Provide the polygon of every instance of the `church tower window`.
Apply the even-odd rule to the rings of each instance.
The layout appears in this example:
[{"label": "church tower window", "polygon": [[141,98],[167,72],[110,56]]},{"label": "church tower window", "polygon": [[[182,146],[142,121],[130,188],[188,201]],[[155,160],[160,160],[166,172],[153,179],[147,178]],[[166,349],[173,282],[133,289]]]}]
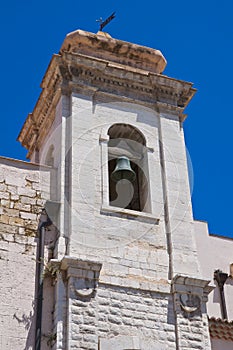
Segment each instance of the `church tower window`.
[{"label": "church tower window", "polygon": [[109,201],[110,206],[113,206],[136,211],[143,211],[150,212],[149,193],[148,170],[147,151],[145,138],[141,132],[130,124],[115,124],[110,127],[108,131],[109,138],[108,147],[108,155]]}]

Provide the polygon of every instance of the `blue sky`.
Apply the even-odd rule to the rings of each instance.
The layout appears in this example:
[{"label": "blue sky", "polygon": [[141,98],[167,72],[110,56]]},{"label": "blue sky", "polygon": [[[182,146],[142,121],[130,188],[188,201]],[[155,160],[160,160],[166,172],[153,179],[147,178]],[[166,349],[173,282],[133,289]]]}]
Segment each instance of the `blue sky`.
[{"label": "blue sky", "polygon": [[232,95],[233,65],[233,4],[232,0],[176,1],[113,1],[41,0],[40,2],[32,0],[13,1],[1,3],[0,19],[1,39],[1,108],[0,155],[20,159],[25,159],[26,152],[16,140],[18,134],[28,113],[32,111],[40,92],[40,82],[53,53],[57,53],[67,33],[79,28],[96,33],[98,26],[95,20],[101,17],[105,18],[115,11],[117,16],[106,29],[113,37],[155,48],[161,50],[168,62],[164,74],[176,78],[193,82],[198,91],[186,111],[188,115],[185,125],[186,144],[191,157],[194,173],[193,207],[195,219],[208,221],[210,232],[233,237],[232,211],[233,185],[233,168],[232,161],[233,139],[232,135],[233,123]]}]

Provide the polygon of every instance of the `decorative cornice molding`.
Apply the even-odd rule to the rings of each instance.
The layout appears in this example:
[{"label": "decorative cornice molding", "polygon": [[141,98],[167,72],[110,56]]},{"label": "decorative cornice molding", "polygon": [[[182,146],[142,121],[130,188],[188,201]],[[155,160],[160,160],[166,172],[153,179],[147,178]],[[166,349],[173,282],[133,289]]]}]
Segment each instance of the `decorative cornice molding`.
[{"label": "decorative cornice molding", "polygon": [[29,114],[18,136],[17,140],[21,142],[22,146],[29,150],[26,158],[30,158],[32,154],[35,149],[39,149],[44,140],[47,135],[50,128],[55,118],[55,109],[61,95],[61,91],[60,86],[62,80],[59,71],[57,64],[57,56],[56,60],[52,60],[46,73],[47,75],[43,80],[41,86],[43,86],[43,89],[35,106],[33,113]]},{"label": "decorative cornice molding", "polygon": [[75,277],[83,277],[90,278],[90,277],[82,273],[85,271],[86,272],[91,271],[99,273],[102,267],[102,263],[90,260],[77,259],[77,258],[72,257],[68,256],[64,256],[64,257],[61,262],[61,269],[67,271],[67,276],[68,278],[72,276]]},{"label": "decorative cornice molding", "polygon": [[73,82],[77,82],[77,77],[79,83],[85,84],[98,87],[105,91],[110,91],[114,86],[114,92],[117,94],[123,94],[123,96],[132,96],[135,100],[139,100],[143,98],[140,94],[144,95],[144,100],[166,102],[180,107],[185,108],[188,103],[196,91],[192,86],[192,83],[186,82],[168,77],[164,75],[153,73],[140,69],[135,69],[124,66],[110,66],[107,61],[85,56],[78,54],[71,54],[64,51],[64,59],[68,67]]},{"label": "decorative cornice molding", "polygon": [[65,256],[61,262],[61,270],[65,272],[69,287],[72,294],[74,296],[77,298],[89,298],[94,296],[97,288],[99,279],[100,271],[102,267],[102,263],[92,261],[88,260],[83,260],[67,256]]},{"label": "decorative cornice molding", "polygon": [[77,92],[88,96],[98,95],[102,94],[122,101],[140,104],[158,110],[168,111],[170,113],[174,113],[179,116],[181,121],[184,121],[183,111],[196,91],[193,87],[191,83],[178,80],[140,68],[132,67],[103,59],[78,53],[72,53],[63,49],[60,55],[54,55],[51,61],[41,84],[42,90],[33,112],[28,117],[23,126],[18,138],[22,145],[29,150],[27,157],[30,158],[33,152],[41,147],[51,127],[55,117],[56,106],[62,94],[68,95],[72,92]]},{"label": "decorative cornice molding", "polygon": [[184,313],[184,317],[191,317],[202,312],[202,306],[206,303],[208,299],[208,295],[215,287],[209,285],[210,281],[208,280],[204,280],[187,276],[177,275],[172,279],[172,292],[175,297],[175,311]]}]

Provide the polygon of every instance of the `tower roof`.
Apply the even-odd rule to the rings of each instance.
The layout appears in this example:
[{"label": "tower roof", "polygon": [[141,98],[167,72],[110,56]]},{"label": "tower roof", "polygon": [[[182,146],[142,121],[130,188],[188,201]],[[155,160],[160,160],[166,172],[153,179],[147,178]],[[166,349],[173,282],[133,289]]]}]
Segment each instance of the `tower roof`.
[{"label": "tower roof", "polygon": [[154,49],[128,42],[127,42],[113,38],[108,34],[100,31],[96,34],[81,30],[77,30],[70,33],[66,36],[61,48],[61,52],[64,51],[74,53],[83,54],[86,56],[90,55],[90,56],[111,61],[126,66],[128,66],[145,70],[155,73],[162,73],[165,68],[167,63],[165,58],[159,50]]},{"label": "tower roof", "polygon": [[112,38],[109,34],[102,32],[95,34],[81,30],[77,30],[68,34],[65,39],[58,54],[53,55],[41,84],[42,91],[32,113],[29,114],[19,134],[18,139],[25,148],[29,151],[27,157],[31,158],[34,151],[40,149],[55,119],[56,107],[61,96],[70,94],[74,91],[84,94],[102,93],[125,101],[144,104],[153,108],[163,108],[170,109],[179,114],[180,118],[184,121],[183,111],[196,91],[191,83],[168,77],[162,73],[166,65],[166,61],[162,53],[158,50]]}]

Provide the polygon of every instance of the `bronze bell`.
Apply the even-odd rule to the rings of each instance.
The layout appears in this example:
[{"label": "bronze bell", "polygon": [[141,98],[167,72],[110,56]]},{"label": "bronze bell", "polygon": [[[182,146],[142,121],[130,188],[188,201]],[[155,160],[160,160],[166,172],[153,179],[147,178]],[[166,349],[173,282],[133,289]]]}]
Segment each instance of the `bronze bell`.
[{"label": "bronze bell", "polygon": [[136,174],[132,168],[131,169],[130,161],[126,156],[122,156],[117,159],[116,166],[114,170],[111,175],[111,179],[115,182],[117,182],[120,180],[125,179],[132,182],[136,179]]}]

